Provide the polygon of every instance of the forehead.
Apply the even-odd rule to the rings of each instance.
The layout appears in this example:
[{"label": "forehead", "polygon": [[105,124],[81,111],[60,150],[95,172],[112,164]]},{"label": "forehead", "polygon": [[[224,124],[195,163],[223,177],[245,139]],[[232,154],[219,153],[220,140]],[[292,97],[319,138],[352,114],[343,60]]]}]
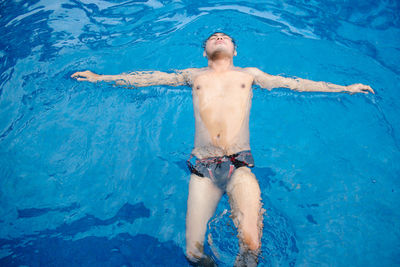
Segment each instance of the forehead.
[{"label": "forehead", "polygon": [[208,40],[209,39],[213,37],[224,36],[228,37],[232,39],[231,37],[224,33],[218,33],[220,32],[216,33],[215,33],[210,36],[209,36]]}]

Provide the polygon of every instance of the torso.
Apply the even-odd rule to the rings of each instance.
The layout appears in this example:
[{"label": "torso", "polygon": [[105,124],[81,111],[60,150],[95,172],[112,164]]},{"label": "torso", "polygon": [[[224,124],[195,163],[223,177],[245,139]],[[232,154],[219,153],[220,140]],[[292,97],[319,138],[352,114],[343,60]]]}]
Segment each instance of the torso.
[{"label": "torso", "polygon": [[192,153],[201,158],[215,156],[230,155],[240,151],[250,149],[249,144],[249,133],[248,127],[249,113],[251,105],[253,76],[247,73],[242,68],[235,68],[228,71],[218,73],[209,69],[204,69],[195,73],[192,78],[192,87],[194,110],[196,122],[196,128],[195,147]]}]

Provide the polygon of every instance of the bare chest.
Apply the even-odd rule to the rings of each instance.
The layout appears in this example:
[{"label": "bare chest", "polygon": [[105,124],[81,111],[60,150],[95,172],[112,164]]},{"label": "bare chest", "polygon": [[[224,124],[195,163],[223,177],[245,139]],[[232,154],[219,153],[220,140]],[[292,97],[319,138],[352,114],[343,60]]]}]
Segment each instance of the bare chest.
[{"label": "bare chest", "polygon": [[253,80],[251,76],[237,71],[233,71],[222,75],[208,74],[204,74],[195,78],[193,85],[193,93],[198,99],[200,106],[219,105],[236,105],[247,100],[251,92],[251,88]]}]

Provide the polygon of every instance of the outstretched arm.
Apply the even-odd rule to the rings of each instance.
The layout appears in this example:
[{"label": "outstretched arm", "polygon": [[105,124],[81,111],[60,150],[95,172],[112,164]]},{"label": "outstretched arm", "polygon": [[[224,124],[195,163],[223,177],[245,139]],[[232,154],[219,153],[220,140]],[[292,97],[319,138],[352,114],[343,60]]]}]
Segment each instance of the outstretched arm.
[{"label": "outstretched arm", "polygon": [[247,68],[247,71],[254,76],[254,83],[258,85],[263,88],[270,90],[274,88],[288,88],[292,90],[301,91],[324,92],[338,92],[359,93],[367,93],[369,92],[374,93],[373,89],[370,86],[361,84],[354,84],[347,86],[343,86],[325,82],[318,82],[305,79],[297,78],[288,78],[280,76],[276,76],[267,74],[256,68]]},{"label": "outstretched arm", "polygon": [[173,86],[186,85],[190,83],[190,76],[194,69],[187,69],[185,70],[179,70],[173,73],[168,73],[157,71],[149,71],[135,72],[127,74],[111,75],[104,75],[96,74],[90,71],[77,72],[71,75],[71,77],[77,79],[78,81],[82,81],[97,82],[101,81],[110,82],[114,82],[119,85],[124,85],[136,87],[141,87],[157,85],[169,85]]}]

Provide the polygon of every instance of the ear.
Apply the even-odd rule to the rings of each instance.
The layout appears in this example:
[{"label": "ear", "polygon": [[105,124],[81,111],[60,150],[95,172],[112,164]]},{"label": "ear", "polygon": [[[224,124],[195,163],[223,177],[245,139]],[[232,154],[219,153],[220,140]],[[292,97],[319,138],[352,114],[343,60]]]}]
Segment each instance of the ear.
[{"label": "ear", "polygon": [[206,51],[204,49],[203,53],[203,57],[206,57]]},{"label": "ear", "polygon": [[237,51],[235,49],[234,54],[234,56],[237,56]]}]

